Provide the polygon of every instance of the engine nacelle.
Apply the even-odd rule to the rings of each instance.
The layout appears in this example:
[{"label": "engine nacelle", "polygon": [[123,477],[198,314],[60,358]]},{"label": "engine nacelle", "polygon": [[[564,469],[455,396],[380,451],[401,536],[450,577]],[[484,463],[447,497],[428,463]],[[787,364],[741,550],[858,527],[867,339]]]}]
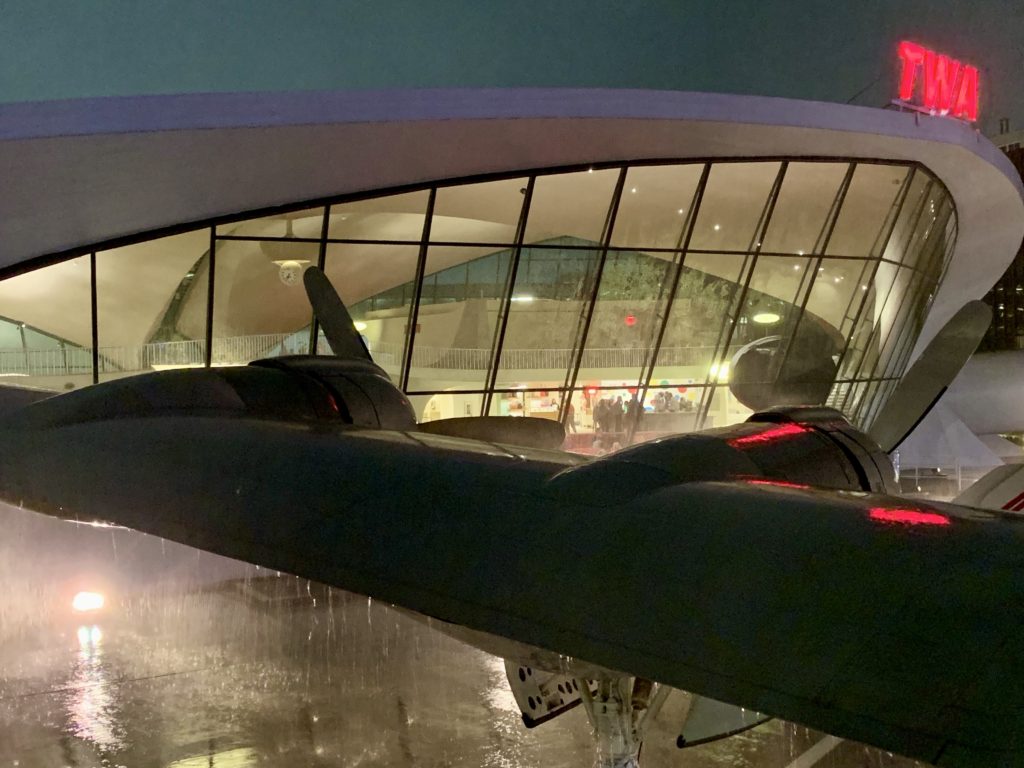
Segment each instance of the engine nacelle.
[{"label": "engine nacelle", "polygon": [[551,479],[552,490],[601,505],[619,503],[649,490],[687,482],[742,480],[856,491],[897,493],[894,470],[887,456],[871,439],[853,427],[838,411],[817,407],[778,408],[755,414],[742,424],[660,439],[636,445],[582,466],[563,471]]}]

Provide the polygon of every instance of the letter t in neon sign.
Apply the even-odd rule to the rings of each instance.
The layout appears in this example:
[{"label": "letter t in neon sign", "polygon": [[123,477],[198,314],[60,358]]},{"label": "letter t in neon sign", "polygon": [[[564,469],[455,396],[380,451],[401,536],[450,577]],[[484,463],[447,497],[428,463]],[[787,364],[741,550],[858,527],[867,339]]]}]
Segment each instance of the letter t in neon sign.
[{"label": "letter t in neon sign", "polygon": [[919,71],[922,75],[921,99],[918,107],[932,114],[947,115],[973,122],[978,119],[978,71],[976,67],[963,64],[957,60],[937,53],[911,41],[902,41],[898,48],[901,70],[899,84],[899,99],[909,104],[914,99]]}]

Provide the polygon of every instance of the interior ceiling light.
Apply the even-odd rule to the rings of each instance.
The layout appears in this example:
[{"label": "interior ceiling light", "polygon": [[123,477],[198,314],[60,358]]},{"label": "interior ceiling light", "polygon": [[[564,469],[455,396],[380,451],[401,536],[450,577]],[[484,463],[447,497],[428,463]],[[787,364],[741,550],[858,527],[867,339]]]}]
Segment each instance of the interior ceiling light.
[{"label": "interior ceiling light", "polygon": [[765,311],[756,313],[752,317],[753,322],[760,324],[768,325],[776,323],[780,320],[780,316],[777,313]]}]

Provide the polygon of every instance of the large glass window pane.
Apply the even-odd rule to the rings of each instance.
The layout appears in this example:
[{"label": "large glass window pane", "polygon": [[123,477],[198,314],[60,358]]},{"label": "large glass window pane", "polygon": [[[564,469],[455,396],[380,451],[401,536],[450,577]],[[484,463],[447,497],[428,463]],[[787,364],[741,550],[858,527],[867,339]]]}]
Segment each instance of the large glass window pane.
[{"label": "large glass window pane", "polygon": [[903,255],[903,266],[917,267],[924,269],[932,260],[936,250],[945,248],[948,221],[953,214],[952,201],[938,183],[933,183],[926,198],[914,233]]},{"label": "large glass window pane", "polygon": [[913,236],[922,217],[933,181],[926,174],[918,169],[910,181],[908,190],[892,231],[884,247],[883,258],[894,263],[900,263],[904,260],[904,256],[910,245]]},{"label": "large glass window pane", "polygon": [[511,255],[509,251],[496,252],[477,247],[431,246],[427,256],[423,297],[416,322],[412,364],[409,380],[409,391],[429,391],[479,389],[486,385],[496,326],[508,277]]},{"label": "large glass window pane", "polygon": [[79,257],[0,281],[0,381],[61,391],[92,384],[91,304],[90,261],[88,257]]},{"label": "large glass window pane", "polygon": [[875,265],[870,261],[838,259],[824,259],[819,266],[817,274],[809,295],[805,311],[844,337],[858,308]]},{"label": "large glass window pane", "polygon": [[331,205],[328,238],[335,239],[379,240],[413,242],[420,242],[422,238],[425,214],[429,193],[426,189],[418,192],[406,193]]},{"label": "large glass window pane", "polygon": [[771,221],[761,246],[761,251],[794,253],[800,255],[818,251],[827,218],[848,168],[847,164],[827,163],[794,163],[788,165],[780,192],[772,213]]},{"label": "large glass window pane", "polygon": [[[815,267],[818,261],[805,257],[776,257],[760,256],[754,269],[744,304],[740,309],[729,357],[729,395],[748,409],[757,410],[781,404],[819,404],[825,400],[834,377],[834,356],[842,350],[842,339],[837,331],[809,316],[801,320],[800,308],[814,278],[824,275],[824,267]],[[742,413],[724,396],[722,418],[726,411]]]},{"label": "large glass window pane", "polygon": [[611,246],[638,248],[676,248],[680,246],[684,226],[703,168],[703,164],[631,167],[628,171],[612,234]]},{"label": "large glass window pane", "polygon": [[748,274],[751,257],[732,254],[690,254],[686,258],[680,274],[675,297],[651,379],[652,386],[662,381],[684,386],[701,385],[714,376],[711,372],[717,357],[726,357],[725,351],[720,348],[728,328],[736,314],[737,304]]},{"label": "large glass window pane", "polygon": [[525,243],[539,243],[560,238],[583,245],[601,242],[614,188],[620,172],[617,168],[607,170],[537,176],[533,192],[525,236]]},{"label": "large glass window pane", "polygon": [[668,291],[668,278],[674,274],[672,260],[664,254],[653,255],[632,251],[610,252],[607,257],[578,374],[579,380],[619,380],[637,382],[651,354],[662,315],[658,310],[663,304]]},{"label": "large glass window pane", "polygon": [[321,234],[324,208],[321,206],[294,212],[274,214],[216,226],[217,236],[240,236],[266,238],[291,237],[320,240]]},{"label": "large glass window pane", "polygon": [[754,235],[780,167],[779,162],[759,162],[755,163],[717,163],[712,166],[689,247],[696,249],[747,251],[754,243]]},{"label": "large glass window pane", "polygon": [[196,231],[96,253],[98,334],[100,353],[100,379],[104,380],[146,371],[199,366],[205,364],[205,339],[210,236],[208,228]]},{"label": "large glass window pane", "polygon": [[581,319],[593,293],[593,281],[599,254],[597,249],[524,248],[521,253],[501,356],[497,382],[498,387],[514,386],[524,383],[530,386],[556,381],[560,384],[564,382],[580,329]]},{"label": "large glass window pane", "polygon": [[881,240],[901,187],[911,170],[903,166],[897,166],[861,163],[857,166],[846,194],[826,251],[830,255],[856,256],[865,257],[879,254],[884,244]]},{"label": "large glass window pane", "polygon": [[652,382],[642,404],[643,412],[638,421],[633,442],[640,442],[674,434],[694,432],[698,427],[699,406],[703,395],[702,388],[691,383],[679,383],[663,379]]},{"label": "large glass window pane", "polygon": [[276,241],[242,241],[218,240],[216,244],[216,272],[214,284],[213,341],[212,361],[213,365],[243,365],[255,359],[309,352],[309,328],[312,312],[302,284],[301,273],[318,259],[319,247],[316,243]]},{"label": "large glass window pane", "polygon": [[463,184],[447,187],[442,187],[437,190],[431,226],[430,240],[487,243],[513,243],[524,200],[527,178],[518,178],[477,184]]},{"label": "large glass window pane", "polygon": [[573,392],[570,398],[571,408],[566,419],[567,436],[564,446],[566,450],[591,455],[603,455],[627,446],[630,420],[638,418],[635,412],[640,408],[638,389],[635,382],[608,379],[589,381]]},{"label": "large glass window pane", "polygon": [[[397,383],[400,377],[410,313],[414,295],[416,269],[420,249],[419,245],[367,244],[328,244],[325,262],[325,272],[347,307],[373,358]],[[332,354],[329,345],[321,332],[317,345],[318,354]],[[366,269],[371,263],[374,269]]]}]

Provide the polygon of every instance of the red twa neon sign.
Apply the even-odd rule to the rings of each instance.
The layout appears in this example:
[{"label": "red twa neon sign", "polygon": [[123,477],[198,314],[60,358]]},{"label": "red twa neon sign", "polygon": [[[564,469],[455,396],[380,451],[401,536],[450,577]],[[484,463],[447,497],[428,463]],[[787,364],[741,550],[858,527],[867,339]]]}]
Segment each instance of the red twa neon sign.
[{"label": "red twa neon sign", "polygon": [[[973,122],[978,119],[978,71],[975,66],[963,65],[960,61],[937,53],[913,42],[904,41],[899,44],[898,53],[902,65],[899,87],[899,100],[910,105],[936,115],[947,115]],[[915,91],[920,91],[919,104],[914,104]],[[920,81],[921,88],[916,87]]]}]

